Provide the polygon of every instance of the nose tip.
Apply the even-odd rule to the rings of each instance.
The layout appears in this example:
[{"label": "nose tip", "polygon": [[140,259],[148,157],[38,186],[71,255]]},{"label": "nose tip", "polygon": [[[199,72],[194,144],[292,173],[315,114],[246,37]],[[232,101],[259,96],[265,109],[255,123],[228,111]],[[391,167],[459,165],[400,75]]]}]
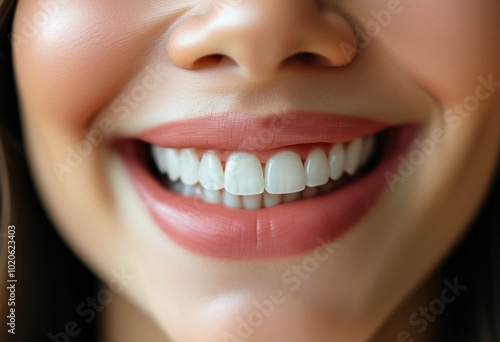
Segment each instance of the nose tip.
[{"label": "nose tip", "polygon": [[339,67],[350,63],[355,56],[356,46],[355,34],[348,23],[336,12],[318,7],[315,0],[241,0],[225,9],[219,11],[215,7],[204,14],[191,17],[182,22],[172,31],[167,44],[167,54],[172,63],[181,68],[192,70],[207,68],[236,66],[243,77],[256,80],[269,77],[291,62],[305,64],[311,67]]}]

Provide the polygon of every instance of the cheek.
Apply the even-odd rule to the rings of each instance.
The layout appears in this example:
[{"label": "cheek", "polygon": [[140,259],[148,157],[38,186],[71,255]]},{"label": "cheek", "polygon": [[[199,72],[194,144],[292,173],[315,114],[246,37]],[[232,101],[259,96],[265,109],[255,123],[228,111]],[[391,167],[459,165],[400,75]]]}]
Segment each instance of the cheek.
[{"label": "cheek", "polygon": [[[16,76],[24,102],[24,111],[30,115],[37,113],[46,122],[54,119],[68,127],[77,128],[87,124],[91,118],[124,84],[131,76],[144,58],[149,42],[145,37],[151,37],[157,21],[130,13],[140,13],[144,8],[137,2],[122,1],[118,4],[116,0],[92,1],[50,1],[51,7],[39,6],[43,2],[25,1],[21,0],[17,8],[13,29]],[[137,18],[141,18],[147,25],[143,25]]]},{"label": "cheek", "polygon": [[[478,77],[493,74],[494,78],[500,79],[500,44],[498,44],[500,32],[500,0],[481,0],[472,2],[465,0],[394,0],[389,2],[400,3],[397,13],[392,14],[381,34],[376,39],[379,48],[399,65],[406,74],[413,78],[445,104],[460,103],[469,95],[473,95],[478,82]],[[376,6],[371,6],[378,12],[389,9],[385,1]],[[374,20],[373,12],[367,11],[363,21]]]}]

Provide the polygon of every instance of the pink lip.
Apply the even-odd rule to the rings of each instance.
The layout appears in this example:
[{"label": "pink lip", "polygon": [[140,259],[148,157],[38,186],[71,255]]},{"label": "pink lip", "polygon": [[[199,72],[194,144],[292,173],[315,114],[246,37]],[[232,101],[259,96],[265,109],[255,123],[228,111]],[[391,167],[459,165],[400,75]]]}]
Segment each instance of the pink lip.
[{"label": "pink lip", "polygon": [[[387,187],[384,172],[393,170],[397,164],[397,157],[406,152],[417,130],[415,126],[393,128],[385,136],[381,147],[384,157],[371,172],[359,179],[325,195],[283,204],[269,208],[254,210],[233,209],[176,194],[164,188],[147,169],[145,157],[134,140],[120,139],[115,145],[125,164],[135,188],[159,227],[173,241],[194,253],[209,257],[237,260],[280,257],[302,253],[336,239],[365,217]],[[270,124],[270,118],[258,118],[241,114],[212,116],[208,118],[171,123],[142,134],[139,139],[163,146],[174,147],[206,147],[236,149],[244,148],[245,137],[256,136]],[[307,143],[347,141],[376,132],[387,125],[367,120],[324,114],[307,113],[309,115],[296,115],[273,139],[245,149],[260,149]]]},{"label": "pink lip", "polygon": [[377,121],[353,117],[311,112],[296,111],[278,115],[264,116],[246,115],[242,113],[233,113],[213,114],[208,116],[173,122],[164,125],[147,131],[138,136],[141,140],[160,146],[176,148],[186,148],[190,147],[253,151],[270,149],[300,144],[344,142],[379,131],[389,125]]}]

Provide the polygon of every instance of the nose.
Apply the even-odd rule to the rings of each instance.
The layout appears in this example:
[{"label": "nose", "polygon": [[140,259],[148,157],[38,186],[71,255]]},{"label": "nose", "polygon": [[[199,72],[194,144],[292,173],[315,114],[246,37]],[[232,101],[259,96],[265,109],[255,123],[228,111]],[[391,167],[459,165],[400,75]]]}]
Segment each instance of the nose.
[{"label": "nose", "polygon": [[292,63],[306,65],[310,67],[339,67],[350,63],[356,54],[356,41],[354,32],[348,23],[333,9],[320,7],[317,0],[215,0],[213,5],[206,13],[186,19],[173,29],[167,44],[167,53],[171,62],[181,68],[191,70],[210,68],[236,67],[240,74],[250,80],[261,80],[273,76],[281,69]]}]

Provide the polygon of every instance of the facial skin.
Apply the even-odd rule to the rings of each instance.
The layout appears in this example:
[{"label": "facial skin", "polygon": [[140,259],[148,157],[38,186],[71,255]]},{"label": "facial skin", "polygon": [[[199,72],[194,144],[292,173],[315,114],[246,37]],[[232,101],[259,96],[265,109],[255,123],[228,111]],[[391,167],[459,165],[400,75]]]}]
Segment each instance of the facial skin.
[{"label": "facial skin", "polygon": [[[133,277],[122,294],[134,303],[119,314],[129,317],[140,310],[174,341],[221,341],[226,332],[236,335],[239,316],[245,317],[255,309],[254,303],[269,299],[274,289],[283,292],[272,314],[244,341],[368,341],[405,300],[433,270],[463,234],[482,201],[494,170],[500,146],[500,47],[497,43],[500,30],[500,2],[495,0],[441,0],[399,1],[337,1],[282,0],[208,1],[137,1],[133,0],[41,1],[19,0],[14,20],[14,61],[30,163],[42,200],[61,234],[80,257],[106,282],[115,277],[113,270],[124,270]],[[108,145],[112,137],[137,133],[175,119],[231,111],[262,115],[296,109],[302,109],[352,114],[396,124],[415,123],[422,124],[421,142],[442,129],[447,137],[405,181],[390,185],[369,216],[336,242],[332,255],[318,265],[318,269],[290,285],[281,278],[309,255],[248,262],[230,262],[200,257],[177,246],[159,231],[139,200],[120,161]],[[102,125],[108,128],[103,140],[69,172],[61,174],[54,169],[54,162],[64,163],[70,146],[73,150],[85,137],[83,132]],[[299,52],[314,52],[335,65],[326,69],[316,61],[282,61]],[[343,54],[330,40],[352,43],[356,34],[358,39],[358,55]],[[479,104],[472,113],[460,114],[457,108],[473,96]],[[147,95],[138,102],[130,94],[145,82],[149,83]],[[373,26],[374,13],[392,11],[391,18],[383,17],[384,25]],[[493,82],[476,94],[480,77]],[[117,328],[126,331],[143,321],[134,320]],[[416,332],[406,321],[397,330]],[[224,55],[220,64],[204,56]],[[111,312],[120,302],[117,298],[107,310]],[[146,78],[150,70],[156,70],[155,77]],[[126,111],[116,110],[124,104]]]}]

